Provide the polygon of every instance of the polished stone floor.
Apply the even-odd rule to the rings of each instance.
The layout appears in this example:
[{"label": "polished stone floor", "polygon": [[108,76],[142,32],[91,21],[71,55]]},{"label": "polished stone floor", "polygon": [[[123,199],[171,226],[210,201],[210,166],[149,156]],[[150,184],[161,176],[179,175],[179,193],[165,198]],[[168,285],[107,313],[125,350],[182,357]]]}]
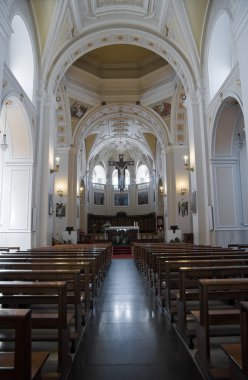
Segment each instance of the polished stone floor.
[{"label": "polished stone floor", "polygon": [[202,380],[200,373],[187,350],[165,317],[161,313],[157,306],[151,291],[132,260],[118,259],[112,261],[111,267],[105,280],[95,308],[86,328],[85,333],[75,357],[72,367],[67,380],[180,380]]}]

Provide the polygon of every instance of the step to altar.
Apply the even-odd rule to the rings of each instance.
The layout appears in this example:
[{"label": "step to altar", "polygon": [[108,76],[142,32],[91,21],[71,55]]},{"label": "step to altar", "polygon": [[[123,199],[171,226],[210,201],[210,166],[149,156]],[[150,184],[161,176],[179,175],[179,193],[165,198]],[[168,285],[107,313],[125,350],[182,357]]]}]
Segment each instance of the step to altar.
[{"label": "step to altar", "polygon": [[113,255],[117,255],[119,254],[121,255],[126,254],[130,254],[131,256],[132,252],[132,247],[130,246],[113,246],[112,249]]}]

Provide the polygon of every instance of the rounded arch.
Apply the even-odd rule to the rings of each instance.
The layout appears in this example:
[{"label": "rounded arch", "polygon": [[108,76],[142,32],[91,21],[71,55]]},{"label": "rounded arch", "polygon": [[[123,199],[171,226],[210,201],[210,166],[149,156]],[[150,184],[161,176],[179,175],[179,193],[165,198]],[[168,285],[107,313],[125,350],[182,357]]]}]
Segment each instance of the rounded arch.
[{"label": "rounded arch", "polygon": [[183,57],[179,53],[178,51],[165,40],[151,33],[142,31],[134,28],[111,28],[102,26],[101,34],[99,31],[91,31],[90,35],[81,36],[74,42],[70,43],[67,49],[64,50],[64,53],[58,52],[57,56],[43,68],[43,78],[49,94],[55,94],[58,87],[65,73],[72,64],[81,56],[97,48],[114,44],[131,44],[143,47],[156,53],[167,61],[173,68],[180,78],[182,82],[186,92],[194,92],[195,88],[195,79],[190,68]]},{"label": "rounded arch", "polygon": [[10,47],[10,51],[9,66],[12,72],[28,96],[33,101],[34,81],[35,68],[34,61],[34,54],[31,40],[29,32],[25,22],[21,15],[15,14],[12,20],[11,27],[12,25],[13,33],[11,34]]},{"label": "rounded arch", "polygon": [[209,86],[209,96],[210,100],[212,99],[219,89],[231,71],[233,66],[233,40],[231,28],[231,21],[229,15],[226,11],[222,11],[222,12],[218,14],[213,25],[210,36],[208,49],[207,56],[207,71]]},{"label": "rounded arch", "polygon": [[[172,139],[170,134],[169,129],[162,118],[154,111],[141,106],[126,103],[122,103],[122,110],[125,114],[127,118],[134,118],[138,120],[142,125],[148,126],[150,131],[154,133],[162,145],[165,146],[171,143]],[[74,132],[73,139],[73,145],[78,146],[81,140],[85,138],[89,133],[97,132],[98,126],[107,120],[116,115],[119,111],[120,103],[97,107],[89,111],[89,113],[85,115],[80,122]]]},{"label": "rounded arch", "polygon": [[0,228],[4,245],[13,245],[13,242],[17,242],[21,249],[26,249],[31,247],[31,233],[32,187],[33,165],[33,144],[30,124],[27,115],[27,111],[21,101],[15,96],[5,97],[0,115],[1,121],[0,128],[4,126],[5,130],[8,147],[1,156],[0,165],[1,183],[5,185],[0,188],[0,203],[1,207],[0,212],[1,227]]},{"label": "rounded arch", "polygon": [[230,97],[226,97],[222,102],[215,116],[211,145],[212,186],[213,196],[214,224],[216,229],[222,232],[217,232],[226,242],[222,241],[222,244],[230,242],[228,235],[231,229],[236,230],[241,228],[248,227],[248,194],[247,157],[243,114],[242,109],[237,99]]},{"label": "rounded arch", "polygon": [[92,178],[92,182],[95,183],[106,184],[106,173],[105,169],[102,165],[96,164],[93,170]]},{"label": "rounded arch", "polygon": [[148,169],[147,165],[142,164],[138,166],[136,174],[136,183],[139,184],[143,183],[150,182],[150,176],[149,167]]}]

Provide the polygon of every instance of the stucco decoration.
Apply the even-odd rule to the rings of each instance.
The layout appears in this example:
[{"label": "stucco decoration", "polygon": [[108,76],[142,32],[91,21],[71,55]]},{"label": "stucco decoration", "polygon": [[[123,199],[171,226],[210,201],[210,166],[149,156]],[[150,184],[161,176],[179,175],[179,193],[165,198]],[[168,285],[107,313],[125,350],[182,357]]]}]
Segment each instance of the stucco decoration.
[{"label": "stucco decoration", "polygon": [[180,22],[178,20],[176,13],[173,8],[173,4],[169,9],[167,15],[164,27],[163,33],[165,37],[179,48],[188,58],[190,57],[190,53],[187,48],[188,44],[186,43]]},{"label": "stucco decoration", "polygon": [[[121,107],[121,112],[125,113],[128,119],[134,119],[138,122],[142,129],[142,133],[149,132],[154,134],[162,144],[167,145],[171,139],[168,128],[162,118],[153,110],[149,111],[142,107],[137,105],[129,104],[122,104]],[[99,133],[99,125],[110,119],[120,113],[120,104],[113,104],[95,109],[89,110],[86,114],[81,123],[79,123],[75,131],[73,138],[73,142],[75,146],[79,145],[81,140],[86,138],[87,135],[91,133]]]},{"label": "stucco decoration", "polygon": [[[104,32],[93,34],[81,39],[73,44],[67,49],[66,53],[62,55],[52,63],[50,72],[47,78],[48,92],[54,93],[59,85],[65,73],[68,69],[78,57],[90,51],[99,47],[115,43],[137,44],[138,45],[153,51],[165,59],[169,63],[179,76],[184,86],[185,92],[191,91],[193,92],[195,88],[195,84],[188,66],[177,51],[165,41],[154,36],[143,32],[122,29],[118,28],[118,30],[115,29]],[[123,38],[120,40],[120,35]],[[105,33],[106,35],[106,41],[105,38]]]}]

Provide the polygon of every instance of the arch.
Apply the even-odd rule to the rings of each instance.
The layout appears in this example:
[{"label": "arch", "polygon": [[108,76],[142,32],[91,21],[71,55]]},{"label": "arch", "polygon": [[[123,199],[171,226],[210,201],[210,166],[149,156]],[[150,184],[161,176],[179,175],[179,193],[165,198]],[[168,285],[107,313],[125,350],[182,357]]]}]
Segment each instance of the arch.
[{"label": "arch", "polygon": [[[169,129],[161,117],[153,110],[149,110],[141,106],[125,103],[122,105],[122,109],[125,114],[127,118],[134,118],[138,120],[141,124],[147,127],[149,131],[155,135],[163,147],[171,143],[172,139]],[[99,107],[93,109],[89,111],[89,113],[85,115],[77,126],[74,132],[73,139],[73,143],[75,146],[79,146],[81,141],[90,133],[98,133],[98,126],[117,114],[119,111],[120,104],[118,103]],[[105,144],[105,140],[101,142],[98,142],[99,150],[101,149],[101,144]],[[145,153],[149,153],[143,146]],[[111,143],[110,138],[107,143]]]},{"label": "arch", "polygon": [[93,170],[92,182],[95,183],[106,184],[106,172],[103,166],[101,165],[96,165]]},{"label": "arch", "polygon": [[72,64],[81,56],[97,48],[114,44],[131,44],[143,47],[154,52],[166,60],[173,68],[180,78],[184,86],[186,93],[195,91],[195,79],[190,68],[179,52],[164,39],[154,35],[151,33],[130,28],[111,28],[102,26],[101,32],[97,31],[93,31],[88,35],[80,37],[77,40],[72,42],[63,52],[59,51],[52,61],[46,64],[46,67],[43,67],[43,78],[47,88],[48,94],[55,94],[58,87],[65,73]]},{"label": "arch", "polygon": [[[243,112],[238,101],[232,97],[228,97],[222,103],[216,115],[212,137],[212,156],[211,160],[212,168],[212,185],[214,209],[214,225],[217,230],[227,231],[244,229],[248,224],[247,202],[248,196],[247,188],[248,186],[248,177],[246,172],[247,162]],[[224,244],[223,240],[221,243]]]},{"label": "arch", "polygon": [[231,71],[233,66],[233,39],[231,29],[231,24],[229,16],[226,12],[221,12],[218,16],[215,22],[211,33],[207,58],[207,67],[209,86],[209,94],[210,100],[212,99],[226,79]]},{"label": "arch", "polygon": [[31,225],[32,203],[32,186],[33,164],[33,145],[30,124],[27,116],[27,112],[22,103],[18,98],[12,96],[4,99],[2,110],[0,116],[1,120],[0,129],[4,126],[8,145],[7,149],[1,155],[0,164],[1,182],[2,186],[0,190],[0,229],[4,245],[13,245],[14,242],[23,249],[31,248]]},{"label": "arch", "polygon": [[22,17],[18,15],[15,15],[12,20],[12,24],[11,24],[13,31],[11,35],[10,46],[10,53],[9,66],[12,72],[28,96],[32,101],[33,97],[34,77],[34,57],[32,45],[30,36],[28,30],[24,21]]},{"label": "arch", "polygon": [[136,174],[136,183],[138,184],[143,183],[150,182],[150,175],[149,170],[147,166],[143,164],[138,167]]}]

